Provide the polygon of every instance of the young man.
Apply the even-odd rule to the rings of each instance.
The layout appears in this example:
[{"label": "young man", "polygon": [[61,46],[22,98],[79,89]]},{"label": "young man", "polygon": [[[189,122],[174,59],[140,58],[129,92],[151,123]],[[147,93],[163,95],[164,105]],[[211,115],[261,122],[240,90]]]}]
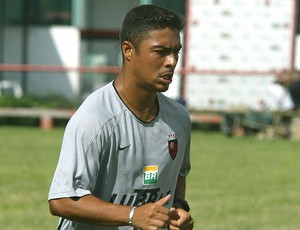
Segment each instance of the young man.
[{"label": "young man", "polygon": [[179,32],[183,29],[184,21],[182,17],[175,13],[166,9],[152,5],[142,5],[131,10],[125,17],[120,34],[121,46],[123,58],[123,65],[120,72],[114,81],[91,94],[79,108],[71,119],[66,127],[59,160],[49,194],[49,203],[51,213],[60,217],[59,229],[168,229],[193,229],[193,223],[185,197],[186,177],[190,169],[190,123],[189,114],[183,106],[176,102],[167,98],[161,93],[167,90],[171,82],[181,46]]}]

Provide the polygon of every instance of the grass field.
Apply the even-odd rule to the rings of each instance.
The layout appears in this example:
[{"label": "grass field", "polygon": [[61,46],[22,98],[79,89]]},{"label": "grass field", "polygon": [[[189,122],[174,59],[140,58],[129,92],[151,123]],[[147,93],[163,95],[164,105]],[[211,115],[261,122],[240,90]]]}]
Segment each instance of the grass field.
[{"label": "grass field", "polygon": [[[191,152],[192,170],[188,180],[187,197],[191,205],[192,213],[196,223],[195,230],[235,230],[239,229],[244,230],[293,230],[300,229],[300,169],[299,165],[300,159],[300,142],[285,140],[258,140],[253,137],[239,138],[229,138],[219,133],[209,132],[193,131]],[[0,131],[0,223],[1,229],[7,230],[18,229],[27,230],[56,229],[57,219],[49,214],[47,202],[47,194],[56,164],[63,133],[63,129],[54,129],[50,131],[44,131],[37,128],[7,127],[1,126]]]}]

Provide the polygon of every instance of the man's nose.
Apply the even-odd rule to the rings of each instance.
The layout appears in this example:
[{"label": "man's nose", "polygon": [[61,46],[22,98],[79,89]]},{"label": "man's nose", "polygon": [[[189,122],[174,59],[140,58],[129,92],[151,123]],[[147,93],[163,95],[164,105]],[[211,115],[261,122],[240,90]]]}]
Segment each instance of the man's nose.
[{"label": "man's nose", "polygon": [[178,55],[174,53],[170,53],[166,58],[167,59],[166,61],[166,65],[169,67],[175,68],[176,65],[178,60]]}]

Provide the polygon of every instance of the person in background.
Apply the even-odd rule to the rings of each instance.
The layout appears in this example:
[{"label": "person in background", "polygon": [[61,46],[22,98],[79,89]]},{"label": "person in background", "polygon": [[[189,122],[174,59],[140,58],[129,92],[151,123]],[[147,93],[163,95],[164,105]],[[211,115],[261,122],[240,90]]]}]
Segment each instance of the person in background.
[{"label": "person in background", "polygon": [[171,83],[180,50],[182,46],[180,40],[180,32],[184,27],[184,18],[175,12],[153,5],[141,5],[130,10],[124,20],[120,33],[121,48],[123,59],[122,67],[115,80],[91,94],[81,105],[67,124],[64,135],[59,159],[50,189],[48,199],[50,211],[53,215],[61,217],[59,223],[58,229],[95,229],[102,230],[123,229],[181,229],[188,230],[193,229],[194,222],[189,212],[190,208],[185,198],[186,180],[191,167],[190,162],[190,150],[191,126],[189,114],[183,105],[166,97],[161,93],[166,91]]},{"label": "person in background", "polygon": [[289,92],[294,106],[294,110],[299,110],[300,108],[300,71],[298,70],[293,69],[291,70],[284,70],[280,72],[276,75],[276,79],[275,83],[279,84],[283,86],[288,89]]}]

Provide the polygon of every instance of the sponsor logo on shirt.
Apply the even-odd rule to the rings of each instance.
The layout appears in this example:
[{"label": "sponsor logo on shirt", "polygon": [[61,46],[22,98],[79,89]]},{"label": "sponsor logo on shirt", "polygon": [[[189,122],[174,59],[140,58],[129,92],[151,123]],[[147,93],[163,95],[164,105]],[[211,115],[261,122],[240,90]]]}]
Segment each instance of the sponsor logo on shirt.
[{"label": "sponsor logo on shirt", "polygon": [[149,166],[144,166],[143,173],[143,184],[146,185],[152,185],[157,183],[158,181],[158,166],[156,165],[153,165]]},{"label": "sponsor logo on shirt", "polygon": [[117,203],[122,205],[135,206],[140,206],[149,203],[155,202],[171,193],[171,190],[166,193],[164,193],[160,192],[160,188],[156,188],[154,189],[135,189],[133,194],[124,194],[124,195],[113,193],[110,199],[111,204],[112,203]]}]

